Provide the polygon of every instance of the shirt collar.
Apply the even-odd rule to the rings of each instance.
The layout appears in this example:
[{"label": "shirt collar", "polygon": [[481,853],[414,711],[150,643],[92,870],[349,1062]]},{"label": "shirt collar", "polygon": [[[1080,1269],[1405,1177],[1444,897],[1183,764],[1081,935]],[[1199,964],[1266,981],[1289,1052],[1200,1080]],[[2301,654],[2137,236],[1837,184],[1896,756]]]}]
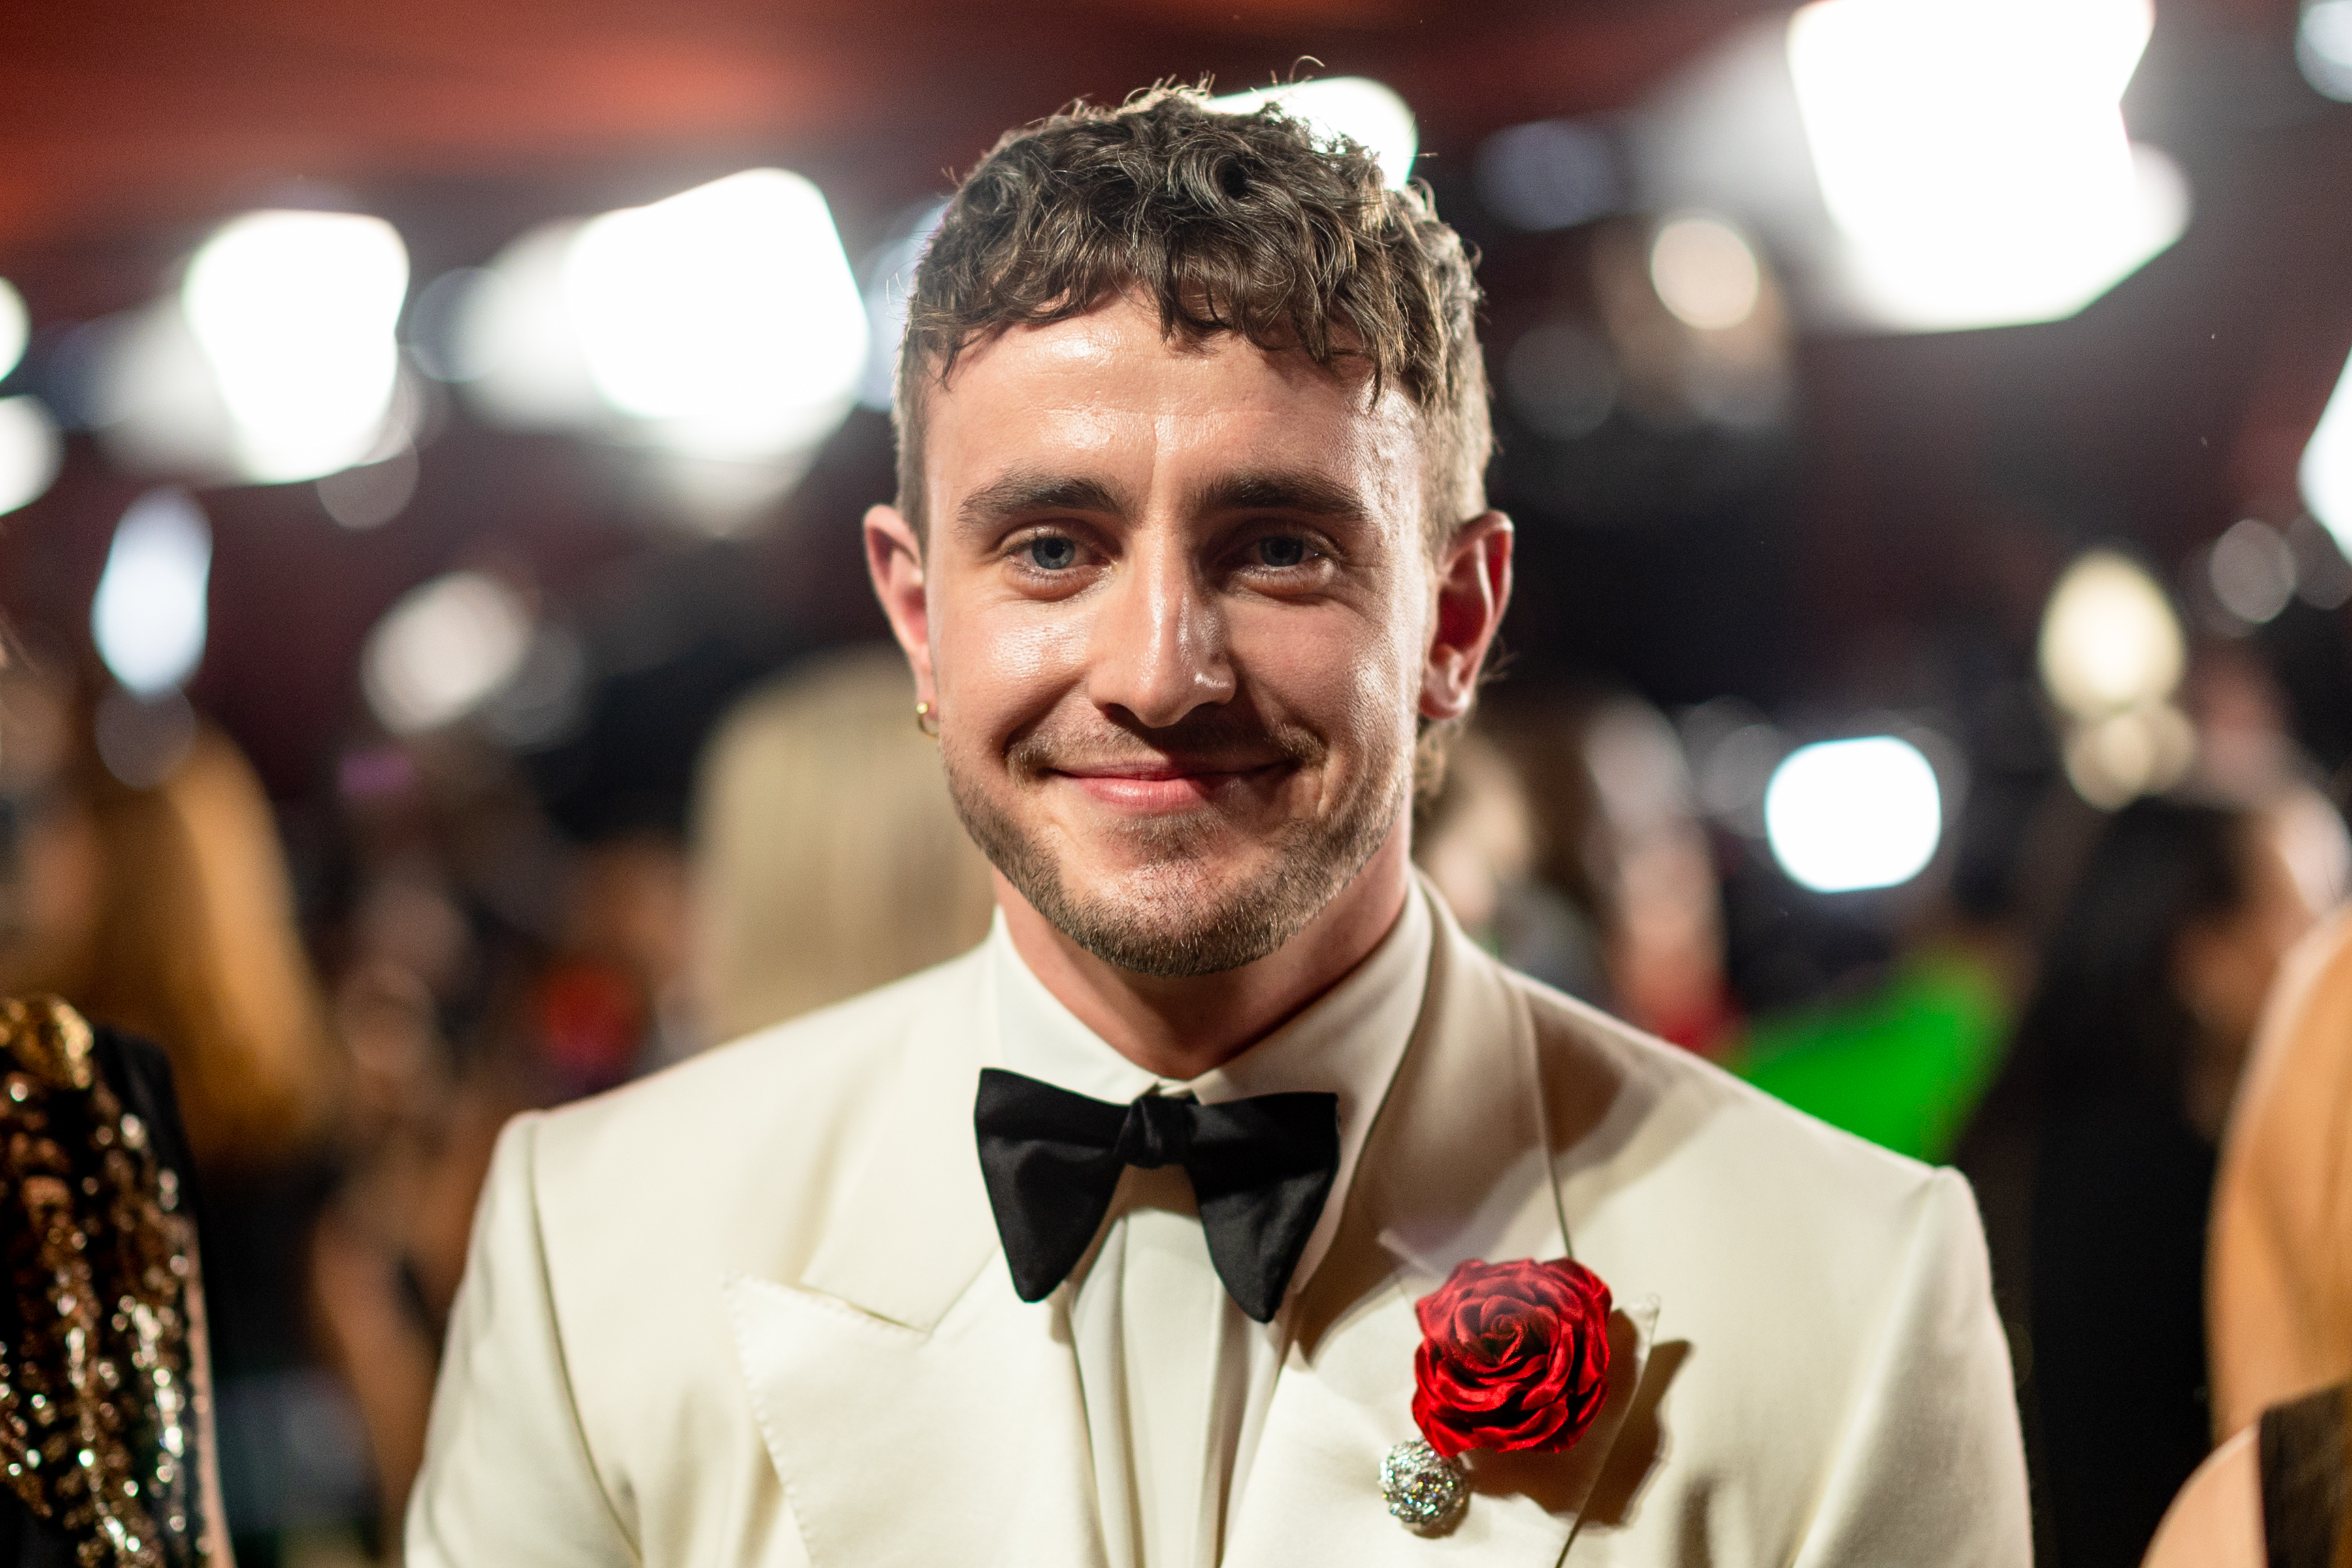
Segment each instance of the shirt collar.
[{"label": "shirt collar", "polygon": [[1388,933],[1355,968],[1298,1015],[1228,1062],[1191,1080],[1162,1079],[1130,1061],[1076,1017],[1032,973],[1013,945],[1000,911],[988,942],[999,1063],[1011,1070],[1099,1100],[1123,1104],[1149,1092],[1190,1093],[1204,1104],[1280,1091],[1328,1090],[1339,1096],[1340,1163],[1333,1186],[1292,1279],[1294,1294],[1307,1280],[1331,1244],[1373,1117],[1384,1098],[1421,1013],[1434,929],[1417,878]]}]

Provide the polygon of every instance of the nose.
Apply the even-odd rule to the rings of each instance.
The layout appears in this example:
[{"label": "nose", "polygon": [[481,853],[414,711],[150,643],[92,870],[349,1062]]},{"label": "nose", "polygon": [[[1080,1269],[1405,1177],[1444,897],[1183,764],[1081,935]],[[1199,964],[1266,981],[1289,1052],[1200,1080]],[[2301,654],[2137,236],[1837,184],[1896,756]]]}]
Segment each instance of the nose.
[{"label": "nose", "polygon": [[1089,651],[1088,695],[1100,709],[1123,708],[1146,728],[1160,729],[1173,725],[1201,706],[1221,704],[1233,700],[1236,680],[1227,655],[1223,617],[1185,551],[1175,542],[1146,539],[1138,540],[1114,580],[1095,621]]}]

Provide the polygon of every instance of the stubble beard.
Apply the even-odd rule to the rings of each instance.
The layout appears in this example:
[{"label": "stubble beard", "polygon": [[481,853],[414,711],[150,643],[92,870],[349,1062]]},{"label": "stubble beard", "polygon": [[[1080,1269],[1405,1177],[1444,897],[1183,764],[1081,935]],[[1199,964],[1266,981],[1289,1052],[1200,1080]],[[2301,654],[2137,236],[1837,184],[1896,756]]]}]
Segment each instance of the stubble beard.
[{"label": "stubble beard", "polygon": [[1120,876],[1117,893],[1090,895],[1073,888],[1046,837],[1021,823],[950,758],[945,768],[950,793],[966,830],[984,854],[1040,915],[1090,954],[1122,970],[1155,978],[1185,978],[1228,972],[1268,956],[1304,929],[1344,889],[1385,842],[1411,799],[1411,767],[1365,777],[1336,808],[1319,816],[1291,820],[1281,827],[1260,870],[1239,879],[1223,876],[1215,847],[1230,830],[1208,813],[1137,820],[1119,830],[1138,868]]}]

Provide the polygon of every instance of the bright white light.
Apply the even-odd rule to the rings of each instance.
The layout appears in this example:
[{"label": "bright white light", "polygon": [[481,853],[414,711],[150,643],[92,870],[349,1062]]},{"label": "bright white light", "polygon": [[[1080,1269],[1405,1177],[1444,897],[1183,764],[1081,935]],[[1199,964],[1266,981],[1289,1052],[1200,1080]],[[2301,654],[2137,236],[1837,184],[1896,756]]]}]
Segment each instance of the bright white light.
[{"label": "bright white light", "polygon": [[2296,55],[2302,72],[2315,90],[2338,100],[2352,100],[2352,0],[2317,0],[2305,7],[2297,32]]},{"label": "bright white light", "polygon": [[2230,527],[2214,544],[2207,560],[2209,579],[2216,598],[2225,609],[2241,620],[2252,625],[2263,625],[2276,617],[2294,595],[2298,583],[2294,549],[2278,531],[2258,519],[2244,519]]},{"label": "bright white light", "polygon": [[451,284],[437,303],[447,314],[450,346],[445,357],[467,383],[467,393],[481,411],[499,423],[534,428],[599,427],[613,417],[592,381],[564,297],[563,276],[571,245],[583,225],[578,220],[565,220],[533,227],[509,244],[488,268],[473,271]]},{"label": "bright white light", "polygon": [[2186,653],[2180,626],[2162,588],[2137,564],[2115,552],[2093,551],[2077,559],[2060,578],[2046,606],[2040,633],[2039,663],[2045,688],[2059,707],[2085,721],[2164,701],[2180,680]]},{"label": "bright white light", "polygon": [[1222,111],[1250,114],[1267,103],[1276,103],[1323,137],[1350,139],[1376,156],[1388,188],[1402,189],[1410,180],[1418,149],[1417,126],[1410,107],[1393,89],[1371,79],[1349,77],[1313,80],[1280,87],[1249,90],[1210,100],[1210,108]]},{"label": "bright white light", "polygon": [[5,377],[13,371],[21,359],[29,338],[29,315],[21,295],[5,279],[0,279],[0,377]]},{"label": "bright white light", "polygon": [[596,389],[621,413],[665,424],[674,445],[703,455],[760,457],[811,445],[843,416],[858,387],[868,347],[868,328],[860,294],[822,194],[803,177],[776,168],[744,172],[644,207],[607,214],[583,226],[570,246],[562,277],[566,310]]},{"label": "bright white light", "polygon": [[0,515],[16,510],[40,497],[53,482],[62,462],[63,445],[57,423],[38,398],[26,395],[0,400]]},{"label": "bright white light", "polygon": [[467,395],[485,414],[506,424],[580,430],[665,447],[677,458],[759,470],[758,492],[770,496],[846,414],[858,392],[870,349],[866,311],[822,195],[807,180],[779,169],[743,172],[644,207],[542,226],[516,239],[488,268],[436,287],[442,371],[466,380]]},{"label": "bright white light", "polygon": [[201,662],[207,634],[207,595],[213,541],[205,516],[185,491],[167,488],[148,492],[131,506],[118,524],[91,608],[92,635],[101,659],[121,684],[142,698],[157,698],[182,684]]},{"label": "bright white light", "polygon": [[488,574],[468,571],[450,574],[413,589],[394,605],[370,634],[362,654],[362,684],[372,710],[389,731],[401,735],[418,733],[461,719],[505,686],[521,667],[530,641],[531,617],[513,590]]},{"label": "bright white light", "polygon": [[2299,462],[2299,484],[2305,506],[2347,555],[2352,555],[2352,360],[2347,362]]},{"label": "bright white light", "polygon": [[2187,223],[2187,188],[2169,161],[2130,143],[2117,106],[2152,28],[2151,0],[1820,0],[1795,12],[1788,31],[1789,60],[1823,198],[1852,247],[1856,286],[1890,325],[1937,330],[2059,319],[2073,314],[2174,241]]},{"label": "bright white light", "polygon": [[188,268],[181,297],[187,321],[212,370],[233,423],[244,476],[267,483],[311,479],[357,462],[373,446],[394,396],[399,360],[394,328],[407,285],[407,255],[396,232],[381,219],[355,214],[264,210],[225,224],[199,250]]},{"label": "bright white light", "polygon": [[1942,831],[1942,802],[1934,769],[1916,747],[1891,735],[1809,744],[1790,754],[1774,773],[1765,793],[1764,807],[1768,841],[1783,871],[1801,885],[1822,893],[1893,887],[1916,876],[1934,857]]},{"label": "bright white light", "polygon": [[1715,217],[1694,215],[1674,218],[1661,227],[1652,246],[1650,262],[1651,281],[1662,303],[1685,324],[1704,331],[1736,327],[1752,315],[1760,295],[1761,275],[1757,258],[1746,239],[1730,225]]}]

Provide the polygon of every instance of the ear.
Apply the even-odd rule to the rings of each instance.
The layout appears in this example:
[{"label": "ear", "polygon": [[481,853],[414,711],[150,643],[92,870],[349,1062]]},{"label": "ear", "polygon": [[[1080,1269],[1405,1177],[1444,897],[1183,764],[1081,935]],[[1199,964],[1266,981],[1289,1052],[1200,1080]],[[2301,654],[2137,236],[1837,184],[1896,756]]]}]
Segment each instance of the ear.
[{"label": "ear", "polygon": [[1471,710],[1483,664],[1498,630],[1510,596],[1514,526],[1505,514],[1490,510],[1465,523],[1441,554],[1435,565],[1435,612],[1424,667],[1419,709],[1421,717],[1439,723],[1462,718]]},{"label": "ear", "polygon": [[864,516],[863,528],[869,573],[877,595],[914,674],[918,701],[935,702],[937,698],[928,637],[928,609],[925,570],[920,542],[904,517],[892,506],[876,505]]}]

